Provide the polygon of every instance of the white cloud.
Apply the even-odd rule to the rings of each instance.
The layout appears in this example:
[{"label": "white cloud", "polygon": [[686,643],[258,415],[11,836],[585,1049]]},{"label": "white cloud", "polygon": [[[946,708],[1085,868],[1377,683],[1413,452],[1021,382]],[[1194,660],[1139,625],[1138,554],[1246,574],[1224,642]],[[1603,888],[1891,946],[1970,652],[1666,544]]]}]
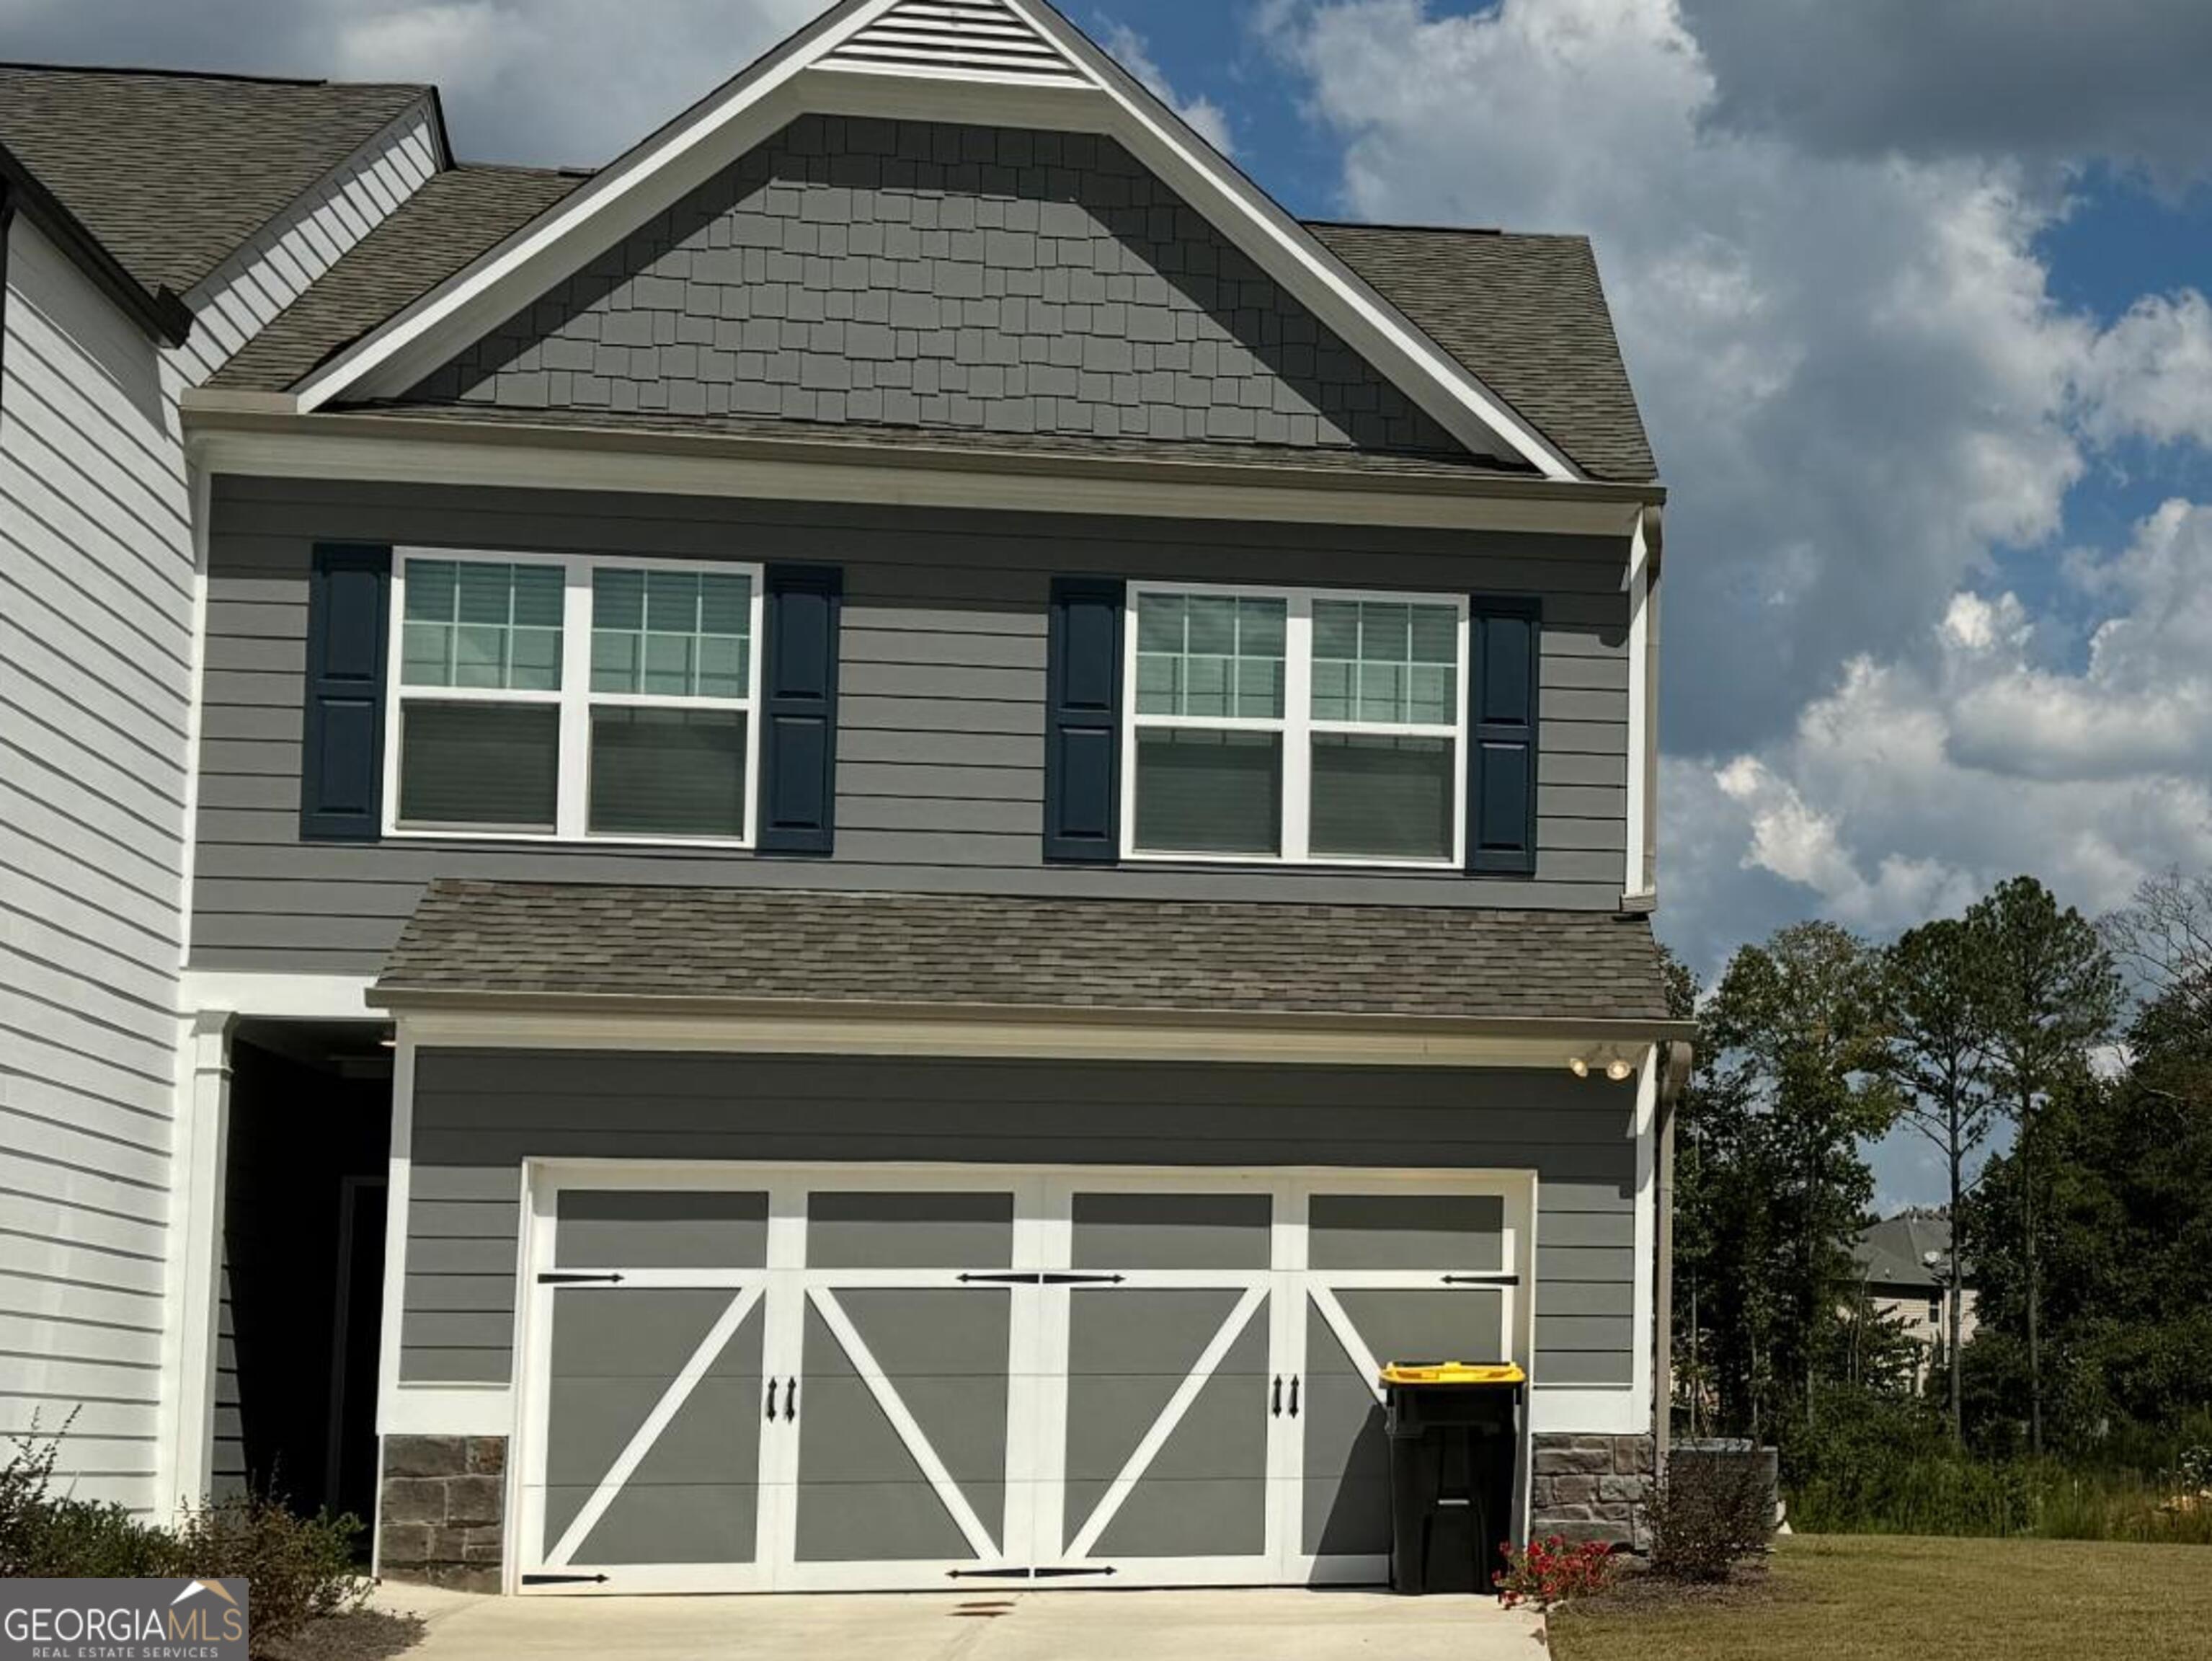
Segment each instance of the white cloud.
[{"label": "white cloud", "polygon": [[[1808,140],[1784,121],[1741,121],[1721,74],[1743,64],[1742,41],[1701,38],[1751,27],[1741,8],[1650,0],[1515,0],[1450,16],[1422,0],[1275,0],[1265,25],[1346,149],[1342,194],[1360,215],[1591,231],[1672,498],[1662,927],[1707,951],[1814,910],[1877,933],[1964,903],[1995,878],[2034,870],[2090,906],[2122,900],[2140,874],[2172,861],[2212,865],[2212,509],[2169,504],[2118,555],[2058,554],[2069,492],[2119,439],[2212,441],[2212,310],[2196,292],[2147,298],[2108,329],[2051,299],[2036,239],[2068,206],[2048,172],[2013,154],[1933,145],[1927,155]],[[2086,611],[2102,620],[2087,637],[2065,620]]]},{"label": "white cloud", "polygon": [[1235,152],[1230,116],[1217,101],[1203,95],[1186,100],[1179,95],[1154,58],[1148,40],[1125,22],[1115,21],[1108,28],[1101,45],[1132,76],[1141,82],[1224,156]]},{"label": "white cloud", "polygon": [[147,0],[0,0],[0,35],[11,58],[165,64],[275,74],[434,82],[441,85],[457,149],[467,159],[595,166],[618,154],[819,13],[828,0],[659,0],[624,5],[600,0],[194,0],[189,4],[149,4]]}]

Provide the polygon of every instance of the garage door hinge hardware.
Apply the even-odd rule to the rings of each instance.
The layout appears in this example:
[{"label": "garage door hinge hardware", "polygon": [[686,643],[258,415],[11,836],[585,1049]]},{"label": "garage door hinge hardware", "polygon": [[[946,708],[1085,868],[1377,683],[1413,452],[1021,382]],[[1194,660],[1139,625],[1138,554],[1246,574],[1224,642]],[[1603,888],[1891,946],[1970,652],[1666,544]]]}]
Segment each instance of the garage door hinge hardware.
[{"label": "garage door hinge hardware", "polygon": [[1040,1567],[1033,1571],[1035,1577],[1040,1579],[1059,1579],[1097,1575],[1113,1576],[1118,1572],[1114,1567]]},{"label": "garage door hinge hardware", "polygon": [[1112,1567],[1019,1567],[984,1570],[955,1570],[948,1572],[948,1578],[1009,1579],[1061,1579],[1093,1576],[1114,1576],[1118,1570]]},{"label": "garage door hinge hardware", "polygon": [[585,1584],[604,1585],[608,1583],[609,1577],[603,1573],[588,1575],[576,1574],[539,1574],[526,1573],[520,1577],[521,1585],[531,1585]]},{"label": "garage door hinge hardware", "polygon": [[962,1284],[1039,1284],[1040,1275],[1034,1272],[994,1273],[980,1273],[963,1272],[956,1277]]},{"label": "garage door hinge hardware", "polygon": [[1513,1274],[1487,1274],[1484,1275],[1447,1275],[1442,1277],[1443,1283],[1448,1285],[1519,1286],[1521,1277]]},{"label": "garage door hinge hardware", "polygon": [[1125,1283],[1127,1278],[1121,1274],[1098,1275],[1045,1273],[1041,1277],[1041,1284],[1050,1286],[1095,1285],[1106,1284],[1120,1285]]},{"label": "garage door hinge hardware", "polygon": [[1124,1284],[1127,1277],[1118,1274],[1085,1274],[1018,1271],[1005,1273],[963,1272],[956,1277],[962,1284],[991,1284],[1060,1286]]},{"label": "garage door hinge hardware", "polygon": [[538,1284],[545,1285],[618,1284],[623,1283],[624,1278],[620,1273],[576,1273],[545,1272],[537,1275]]}]

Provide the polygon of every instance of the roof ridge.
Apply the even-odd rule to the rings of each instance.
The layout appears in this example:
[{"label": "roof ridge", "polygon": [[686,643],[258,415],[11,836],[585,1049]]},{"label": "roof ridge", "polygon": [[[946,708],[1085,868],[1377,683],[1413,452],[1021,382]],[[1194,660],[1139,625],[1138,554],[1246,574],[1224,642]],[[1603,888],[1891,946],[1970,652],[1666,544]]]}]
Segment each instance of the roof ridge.
[{"label": "roof ridge", "polygon": [[17,70],[44,73],[100,75],[213,81],[248,84],[317,88],[335,86],[349,88],[406,88],[418,92],[429,90],[434,83],[402,81],[334,81],[328,77],[299,76],[241,71],[143,65],[69,63],[0,59],[0,70]]}]

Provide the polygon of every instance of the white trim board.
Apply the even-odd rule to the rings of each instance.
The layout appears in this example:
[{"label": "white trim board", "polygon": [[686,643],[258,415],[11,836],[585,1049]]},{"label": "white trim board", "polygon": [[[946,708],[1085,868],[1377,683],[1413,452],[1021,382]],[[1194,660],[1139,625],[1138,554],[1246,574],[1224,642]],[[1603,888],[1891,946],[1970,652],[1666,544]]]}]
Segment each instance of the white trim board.
[{"label": "white trim board", "polygon": [[197,453],[211,473],[551,490],[586,490],[775,500],[808,500],[903,508],[1391,526],[1627,538],[1642,504],[1658,496],[1658,487],[1558,484],[1472,469],[1468,478],[1346,475],[1182,462],[1144,463],[990,451],[987,435],[973,435],[964,454],[942,441],[889,453],[853,445],[464,421],[334,413],[306,417],[216,396],[187,400],[185,414]]},{"label": "white trim board", "polygon": [[366,1003],[372,977],[287,972],[190,970],[181,978],[179,998],[184,1011],[228,1011],[246,1017],[313,1020],[344,1019],[384,1022],[391,1018]]},{"label": "white trim board", "polygon": [[896,115],[912,112],[916,84],[933,88],[962,119],[987,123],[1018,118],[1114,137],[1471,451],[1515,457],[1551,479],[1583,477],[1557,447],[1478,378],[1435,344],[1043,0],[1003,0],[1006,6],[1075,65],[1079,80],[1064,87],[970,73],[963,76],[815,67],[889,11],[895,0],[848,0],[650,137],[485,255],[349,347],[298,390],[297,408],[310,412],[334,401],[398,397],[465,346],[801,113],[826,106]]}]

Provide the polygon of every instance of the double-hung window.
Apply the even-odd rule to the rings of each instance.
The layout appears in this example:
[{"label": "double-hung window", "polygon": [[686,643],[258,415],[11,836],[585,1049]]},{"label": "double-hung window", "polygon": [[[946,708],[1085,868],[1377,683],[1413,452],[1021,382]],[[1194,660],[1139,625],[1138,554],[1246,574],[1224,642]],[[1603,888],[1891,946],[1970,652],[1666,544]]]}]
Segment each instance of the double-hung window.
[{"label": "double-hung window", "polygon": [[1463,597],[1140,584],[1131,587],[1127,684],[1135,689],[1124,749],[1123,849],[1128,857],[1453,867],[1463,861],[1467,753],[1464,709],[1468,628]]},{"label": "double-hung window", "polygon": [[507,556],[401,551],[395,563],[397,616],[386,767],[386,833],[562,840],[610,840],[750,845],[756,789],[762,577],[758,566],[560,556]]}]

